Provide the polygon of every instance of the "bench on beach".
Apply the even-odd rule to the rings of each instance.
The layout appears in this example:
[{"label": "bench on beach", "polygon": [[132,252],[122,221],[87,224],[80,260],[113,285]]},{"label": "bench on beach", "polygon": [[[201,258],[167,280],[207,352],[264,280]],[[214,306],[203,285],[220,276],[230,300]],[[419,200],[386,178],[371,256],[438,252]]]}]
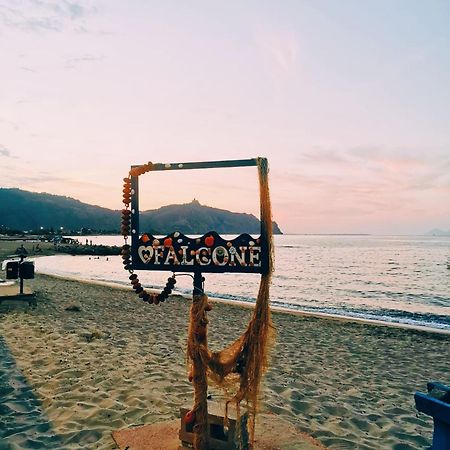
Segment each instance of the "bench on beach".
[{"label": "bench on beach", "polygon": [[417,410],[433,417],[434,425],[433,440],[431,450],[441,450],[450,449],[450,388],[440,383],[434,382],[429,382],[427,385],[427,394],[416,392],[414,396]]}]

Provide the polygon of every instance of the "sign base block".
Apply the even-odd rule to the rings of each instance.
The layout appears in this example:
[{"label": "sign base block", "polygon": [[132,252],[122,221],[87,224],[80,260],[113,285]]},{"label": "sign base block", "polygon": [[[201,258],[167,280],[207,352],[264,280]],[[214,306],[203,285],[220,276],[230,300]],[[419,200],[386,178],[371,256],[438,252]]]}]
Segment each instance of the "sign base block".
[{"label": "sign base block", "polygon": [[[150,424],[128,429],[124,429],[112,432],[112,436],[117,445],[120,450],[192,450],[192,447],[187,446],[183,446],[180,440],[180,420],[178,419],[172,421]],[[297,430],[293,425],[273,414],[259,414],[257,418],[256,434],[255,441],[254,450],[286,450],[290,449],[303,450],[326,450],[326,447],[308,435]],[[220,449],[234,450],[234,446],[220,447]],[[213,445],[209,450],[216,450]]]},{"label": "sign base block", "polygon": [[19,288],[17,284],[6,284],[4,285],[0,284],[0,305],[4,301],[27,301],[31,305],[36,305],[37,301],[34,293],[27,287],[24,288],[24,293],[22,294],[18,293]]}]

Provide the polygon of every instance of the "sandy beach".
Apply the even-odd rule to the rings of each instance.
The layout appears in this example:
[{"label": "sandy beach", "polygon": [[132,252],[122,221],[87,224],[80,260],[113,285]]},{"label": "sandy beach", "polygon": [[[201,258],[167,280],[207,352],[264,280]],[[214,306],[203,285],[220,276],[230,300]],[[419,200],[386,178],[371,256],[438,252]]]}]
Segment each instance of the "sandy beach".
[{"label": "sandy beach", "polygon": [[[0,309],[0,349],[1,353],[0,388],[0,420],[7,425],[0,428],[0,449],[31,448],[76,448],[115,449],[110,432],[121,428],[177,418],[180,405],[191,403],[192,387],[187,379],[185,367],[185,346],[189,300],[173,295],[166,304],[158,307],[142,304],[131,291],[40,275],[28,284],[37,292],[38,306],[32,310],[25,304],[1,304]],[[413,395],[416,390],[424,390],[428,380],[450,383],[450,335],[276,312],[274,318],[278,340],[272,354],[272,366],[265,379],[263,405],[265,411],[277,414],[331,449],[418,449],[430,445],[433,421],[415,410]],[[240,334],[248,321],[250,309],[216,302],[210,316],[209,339],[211,348],[219,349]],[[220,393],[211,388],[212,398],[221,400]]]}]

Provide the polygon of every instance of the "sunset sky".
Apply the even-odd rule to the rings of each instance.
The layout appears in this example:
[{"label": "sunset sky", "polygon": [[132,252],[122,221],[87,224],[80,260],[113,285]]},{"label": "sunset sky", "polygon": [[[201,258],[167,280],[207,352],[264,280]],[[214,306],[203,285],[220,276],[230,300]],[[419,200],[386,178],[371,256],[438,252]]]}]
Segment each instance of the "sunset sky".
[{"label": "sunset sky", "polygon": [[[450,1],[317,0],[269,1],[135,1],[0,0],[0,186],[71,196],[85,202],[116,209],[121,208],[121,181],[132,164],[244,158],[267,156],[271,167],[271,188],[274,217],[284,232],[313,233],[421,234],[435,227],[450,230]],[[151,209],[170,203],[185,203],[197,198],[202,204],[258,214],[256,169],[245,169],[149,174],[142,178],[141,209]]]}]

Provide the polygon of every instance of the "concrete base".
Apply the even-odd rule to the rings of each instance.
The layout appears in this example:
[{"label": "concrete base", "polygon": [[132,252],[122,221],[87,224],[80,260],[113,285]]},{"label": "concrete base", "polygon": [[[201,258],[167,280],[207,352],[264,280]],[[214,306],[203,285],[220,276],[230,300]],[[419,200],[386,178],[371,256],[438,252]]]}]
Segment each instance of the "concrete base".
[{"label": "concrete base", "polygon": [[[7,280],[4,282],[0,282],[0,296],[11,296],[18,295],[20,290],[19,283],[14,281],[12,283],[11,280]],[[24,294],[31,294],[32,292],[28,286],[24,286]]]},{"label": "concrete base", "polygon": [[[259,414],[257,418],[256,434],[254,450],[327,450],[324,446],[308,435],[300,432],[291,424],[272,414]],[[172,421],[146,425],[139,427],[128,429],[119,430],[112,433],[113,438],[120,450],[179,450],[180,446],[179,434],[180,428],[180,420],[177,419]]]},{"label": "concrete base", "polygon": [[29,293],[19,294],[19,293],[11,295],[2,295],[2,290],[0,290],[0,304],[1,306],[2,302],[6,302],[27,301],[30,306],[35,305],[37,305],[37,300],[34,293]]}]

